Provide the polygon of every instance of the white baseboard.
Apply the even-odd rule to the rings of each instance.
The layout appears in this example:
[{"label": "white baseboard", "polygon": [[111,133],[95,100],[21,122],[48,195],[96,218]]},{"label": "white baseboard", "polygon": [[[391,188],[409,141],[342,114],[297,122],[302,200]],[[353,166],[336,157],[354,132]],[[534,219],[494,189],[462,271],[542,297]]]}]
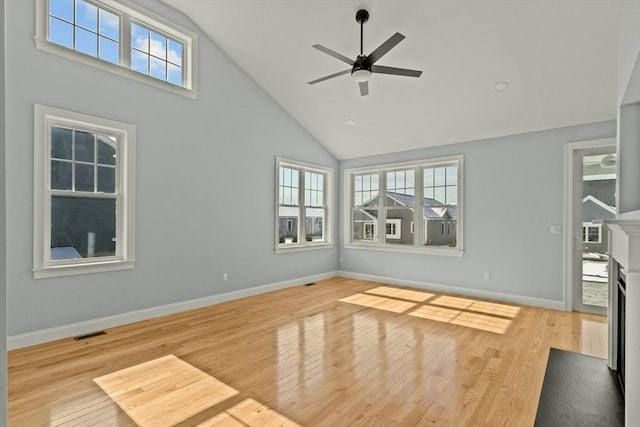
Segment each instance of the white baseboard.
[{"label": "white baseboard", "polygon": [[558,310],[565,310],[564,301],[552,300],[510,294],[506,294],[488,291],[425,282],[358,273],[346,271],[340,271],[336,273],[343,277],[409,287],[426,290],[460,295],[518,304]]},{"label": "white baseboard", "polygon": [[13,350],[52,341],[86,334],[114,327],[188,310],[217,304],[241,298],[301,285],[337,276],[338,272],[329,272],[255,287],[181,302],[164,305],[96,319],[20,334],[9,336],[7,340],[7,350]]}]

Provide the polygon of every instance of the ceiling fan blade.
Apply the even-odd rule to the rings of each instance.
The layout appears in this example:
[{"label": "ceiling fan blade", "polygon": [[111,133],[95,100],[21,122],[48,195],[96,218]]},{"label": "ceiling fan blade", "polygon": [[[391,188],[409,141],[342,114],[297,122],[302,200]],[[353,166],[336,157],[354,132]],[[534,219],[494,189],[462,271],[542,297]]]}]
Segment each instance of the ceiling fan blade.
[{"label": "ceiling fan blade", "polygon": [[368,81],[363,81],[365,82],[359,82],[359,84],[360,92],[361,96],[365,96],[369,94],[368,83]]},{"label": "ceiling fan blade", "polygon": [[349,69],[347,70],[341,71],[324,77],[308,82],[309,85],[321,82],[338,76],[350,73],[352,71]]},{"label": "ceiling fan blade", "polygon": [[401,41],[405,38],[405,36],[397,32],[367,56],[367,61],[371,66],[376,62],[390,50],[394,47]]},{"label": "ceiling fan blade", "polygon": [[317,44],[311,46],[327,54],[348,64],[352,66],[355,62],[353,60],[345,56],[325,47],[321,45]]},{"label": "ceiling fan blade", "polygon": [[374,65],[371,68],[372,73],[376,73],[396,75],[405,76],[416,77],[420,77],[423,71],[391,67]]}]

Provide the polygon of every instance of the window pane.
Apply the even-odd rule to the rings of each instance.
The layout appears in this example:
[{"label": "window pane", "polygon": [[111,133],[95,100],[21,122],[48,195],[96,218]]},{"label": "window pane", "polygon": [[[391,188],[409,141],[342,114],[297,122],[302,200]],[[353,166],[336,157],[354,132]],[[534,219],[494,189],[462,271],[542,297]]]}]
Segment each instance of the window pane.
[{"label": "window pane", "polygon": [[51,17],[49,20],[49,40],[54,43],[61,45],[68,48],[73,48],[73,27],[72,25],[55,18]]},{"label": "window pane", "polygon": [[441,204],[444,204],[446,199],[445,198],[446,195],[445,191],[445,187],[435,187],[434,192],[434,199]]},{"label": "window pane", "polygon": [[97,28],[98,8],[95,6],[82,0],[76,0],[76,18],[75,23],[80,26],[84,28],[92,31],[97,33]]},{"label": "window pane", "polygon": [[183,86],[182,68],[176,66],[172,64],[167,64],[167,81],[178,86]]},{"label": "window pane", "polygon": [[115,193],[115,168],[111,167],[107,167],[99,166],[98,169],[98,178],[97,182],[98,186],[97,190],[100,192],[109,193]]},{"label": "window pane", "polygon": [[94,151],[94,134],[89,133],[80,131],[75,131],[75,160],[78,161],[95,162]]},{"label": "window pane", "polygon": [[156,33],[151,31],[150,34],[150,54],[156,57],[161,59],[166,60],[166,38]]},{"label": "window pane", "polygon": [[446,189],[446,204],[449,205],[456,205],[457,203],[457,186],[447,186]]},{"label": "window pane", "polygon": [[457,185],[457,166],[453,165],[455,166],[447,166],[446,169],[446,185]]},{"label": "window pane", "polygon": [[51,131],[51,155],[53,158],[66,159],[72,160],[72,130],[68,129],[54,127]]},{"label": "window pane", "polygon": [[50,15],[63,19],[69,22],[73,22],[73,0],[50,0],[49,4],[50,8]]},{"label": "window pane", "polygon": [[433,187],[434,185],[434,169],[432,168],[425,168],[423,171],[423,176],[424,186],[427,187]]},{"label": "window pane", "polygon": [[51,189],[70,190],[72,189],[72,163],[53,160],[51,162]]},{"label": "window pane", "polygon": [[75,167],[75,191],[81,191],[94,192],[94,165],[76,164]]},{"label": "window pane", "polygon": [[150,73],[149,73],[152,77],[157,78],[161,80],[166,80],[166,62],[151,56],[150,59]]},{"label": "window pane", "polygon": [[168,56],[167,60],[172,63],[179,66],[183,65],[182,59],[183,53],[183,48],[182,44],[176,41],[169,39],[168,42]]},{"label": "window pane", "polygon": [[411,233],[411,223],[413,220],[413,209],[399,208],[387,209],[385,237],[385,243],[396,244],[400,244],[413,245],[414,234]]},{"label": "window pane", "polygon": [[99,37],[99,58],[112,63],[119,64],[119,47],[118,43],[103,37]]},{"label": "window pane", "polygon": [[148,74],[148,62],[149,58],[147,54],[141,52],[134,49],[132,49],[131,54],[131,69],[137,72],[143,73],[144,74]]},{"label": "window pane", "polygon": [[435,183],[436,186],[444,186],[445,184],[445,167],[438,167],[434,169]]},{"label": "window pane", "polygon": [[53,196],[51,210],[51,259],[65,259],[110,256],[114,256],[116,247],[115,239],[116,219],[116,202],[112,199],[100,199]]},{"label": "window pane", "polygon": [[362,176],[355,176],[354,179],[354,191],[358,192],[361,191],[362,191]]},{"label": "window pane", "polygon": [[377,241],[377,223],[378,211],[376,210],[362,209],[354,209],[352,213],[352,235],[353,241],[360,241],[373,242]]},{"label": "window pane", "polygon": [[119,34],[120,18],[116,15],[100,8],[99,13],[99,34],[108,37],[116,41],[119,41]]},{"label": "window pane", "polygon": [[455,207],[424,207],[423,239],[422,243],[428,246],[455,247],[457,243],[457,208]]},{"label": "window pane", "polygon": [[98,163],[102,164],[111,165],[115,165],[116,161],[115,154],[115,140],[109,137],[101,135],[98,135]]},{"label": "window pane", "polygon": [[149,53],[149,31],[145,28],[135,24],[131,24],[131,42],[132,46],[131,47],[146,53]]},{"label": "window pane", "polygon": [[75,49],[78,51],[97,58],[97,35],[83,29],[79,27],[75,27]]},{"label": "window pane", "polygon": [[305,227],[306,231],[305,240],[309,242],[310,241],[324,241],[324,209],[316,208],[307,208],[306,210]]},{"label": "window pane", "polygon": [[299,208],[295,207],[281,207],[279,209],[279,217],[278,240],[279,244],[289,244],[298,243],[298,234]]}]

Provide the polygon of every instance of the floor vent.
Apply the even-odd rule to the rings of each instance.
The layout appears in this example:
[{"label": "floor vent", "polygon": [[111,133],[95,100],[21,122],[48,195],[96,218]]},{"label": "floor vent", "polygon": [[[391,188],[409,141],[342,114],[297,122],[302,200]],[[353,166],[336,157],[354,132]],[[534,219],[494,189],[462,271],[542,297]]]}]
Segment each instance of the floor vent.
[{"label": "floor vent", "polygon": [[311,286],[316,284],[312,282],[312,283],[305,284],[304,286]]},{"label": "floor vent", "polygon": [[77,336],[73,338],[75,341],[79,341],[88,339],[94,337],[104,335],[108,334],[107,333],[106,331],[96,331],[98,332],[94,332],[83,335]]}]

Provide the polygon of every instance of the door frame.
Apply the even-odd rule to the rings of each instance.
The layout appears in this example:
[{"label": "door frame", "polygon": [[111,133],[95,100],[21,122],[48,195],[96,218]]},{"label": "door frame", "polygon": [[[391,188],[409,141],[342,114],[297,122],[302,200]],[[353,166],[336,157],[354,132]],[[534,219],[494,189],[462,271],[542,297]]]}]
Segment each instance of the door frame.
[{"label": "door frame", "polygon": [[[582,159],[585,151],[591,151],[597,155],[599,150],[606,150],[613,147],[616,152],[616,137],[582,141],[570,142],[565,145],[565,192],[564,201],[565,207],[564,230],[564,275],[565,279],[564,294],[564,311],[572,311],[585,308],[582,304],[576,304],[574,300],[574,284],[577,279],[577,266],[580,265],[580,274],[582,270],[582,258],[578,259],[576,255],[576,248],[579,240],[580,247],[582,247],[582,209],[581,205],[582,197]],[[599,309],[594,306],[587,306],[596,309],[588,311],[599,314],[607,314],[606,308]],[[575,175],[578,168],[577,160],[580,160],[579,169],[579,181]],[[580,279],[582,283],[582,273]],[[580,214],[580,218],[576,217]]]}]

